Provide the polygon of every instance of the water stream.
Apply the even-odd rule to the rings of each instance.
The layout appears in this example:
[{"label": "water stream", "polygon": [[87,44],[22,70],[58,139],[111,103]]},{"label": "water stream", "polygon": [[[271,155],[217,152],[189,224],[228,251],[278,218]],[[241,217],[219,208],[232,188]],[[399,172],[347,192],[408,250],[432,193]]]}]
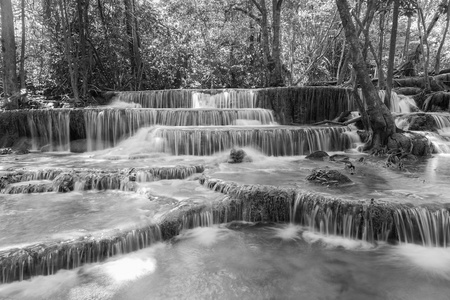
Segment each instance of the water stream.
[{"label": "water stream", "polygon": [[[431,157],[405,163],[403,170],[387,168],[383,159],[370,157],[355,150],[360,142],[352,128],[278,125],[272,111],[258,108],[253,93],[243,90],[212,93],[197,91],[178,98],[170,91],[123,93],[111,108],[75,110],[78,120],[84,120],[84,131],[77,134],[84,138],[88,151],[78,154],[69,152],[75,117],[73,111],[65,110],[30,114],[27,124],[34,150],[47,144],[49,152],[35,152],[24,155],[0,156],[0,175],[15,182],[0,188],[0,299],[320,299],[448,299],[450,275],[450,186],[450,158],[445,133],[450,127],[447,115],[435,115],[438,131],[433,134],[443,147]],[[339,170],[353,181],[341,186],[325,185],[308,182],[305,178],[316,168]],[[317,149],[349,159],[356,168],[350,170],[340,161],[313,161],[304,157]],[[243,149],[250,159],[241,164],[228,164],[229,151],[234,147]],[[392,104],[401,114],[414,105],[407,99],[401,99],[405,104]],[[63,193],[64,181],[73,185]]]}]

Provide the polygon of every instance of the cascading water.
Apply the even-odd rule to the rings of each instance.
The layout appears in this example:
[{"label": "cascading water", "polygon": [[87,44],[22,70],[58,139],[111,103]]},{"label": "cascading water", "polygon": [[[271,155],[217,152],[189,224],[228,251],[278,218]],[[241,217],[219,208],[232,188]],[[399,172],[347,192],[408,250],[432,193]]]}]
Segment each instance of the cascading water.
[{"label": "cascading water", "polygon": [[218,109],[223,108],[252,108],[256,107],[256,98],[253,91],[249,90],[226,90],[222,92],[217,94],[211,94],[199,92],[193,92],[192,96],[193,102],[193,108],[214,108]]},{"label": "cascading water", "polygon": [[[191,256],[181,248],[168,268],[158,260],[151,272],[158,274],[194,265],[206,283],[221,290],[229,278],[250,278],[256,286],[232,288],[230,298],[242,296],[240,290],[259,291],[261,280],[243,272],[235,272],[232,268],[245,269],[257,265],[267,271],[274,269],[266,263],[280,253],[293,261],[280,263],[288,266],[305,258],[305,252],[315,254],[305,259],[314,261],[313,265],[328,270],[332,264],[347,266],[347,260],[356,261],[357,268],[366,271],[380,265],[367,250],[355,255],[347,248],[349,240],[368,249],[377,248],[377,259],[387,246],[394,248],[413,243],[430,248],[446,247],[450,238],[448,209],[441,203],[428,206],[414,206],[425,198],[429,203],[440,196],[432,194],[433,184],[424,187],[429,193],[418,194],[398,179],[393,172],[356,163],[356,173],[347,172],[342,162],[310,161],[301,156],[317,150],[330,151],[344,151],[360,142],[357,135],[346,127],[316,127],[275,125],[275,116],[293,113],[285,120],[314,120],[317,116],[298,102],[289,99],[287,106],[277,105],[283,102],[284,90],[278,90],[272,104],[274,111],[257,108],[273,99],[265,97],[275,91],[264,91],[264,100],[257,92],[240,90],[200,91],[172,91],[134,92],[118,93],[118,100],[140,108],[79,109],[36,113],[29,123],[28,133],[34,126],[33,141],[46,136],[44,144],[70,144],[59,136],[77,135],[77,139],[86,139],[90,151],[112,147],[116,148],[66,158],[50,156],[48,160],[33,162],[36,170],[10,171],[23,166],[27,160],[0,165],[0,188],[2,193],[17,193],[13,195],[0,194],[0,217],[8,222],[5,226],[0,223],[0,282],[6,283],[41,275],[55,274],[58,270],[78,268],[61,274],[76,274],[72,298],[83,281],[95,281],[90,268],[111,268],[111,256],[125,254],[112,259],[130,259],[130,252],[151,247],[134,255],[147,255],[156,247],[163,247],[169,255],[194,237],[202,236],[191,244],[206,246]],[[60,225],[70,228],[72,219],[81,220],[65,240],[66,233],[57,224],[49,231],[45,228],[36,232],[38,244],[21,241],[24,245],[1,244],[7,230],[26,231],[17,226],[19,217],[11,217],[9,212],[20,213],[23,224],[47,224],[61,213],[51,209],[57,206],[65,207]],[[329,164],[352,178],[353,183],[343,187],[323,184],[311,189],[317,192],[305,192],[305,176],[299,169],[327,168]],[[231,248],[247,247],[251,258],[215,270],[217,258],[223,257],[228,261],[234,256],[241,258],[241,254],[224,247],[201,267],[194,264],[231,235],[235,239]],[[253,161],[240,164],[226,163],[229,149],[242,146]],[[334,243],[339,244],[335,260],[316,258],[324,250]],[[382,189],[392,182],[392,197],[407,198],[403,203],[386,200]],[[346,193],[353,193],[361,182],[366,182],[370,189],[364,190],[362,196],[346,197]],[[234,182],[215,179],[206,175],[213,170],[227,174]],[[177,288],[184,292],[192,280],[188,273],[183,275]],[[131,288],[121,287],[123,294],[112,294],[119,299],[130,299]],[[325,294],[323,298],[343,297],[361,299],[361,295]],[[411,178],[418,190],[428,179]],[[448,125],[443,117],[435,122],[444,130]],[[161,246],[151,246],[175,236],[180,237]],[[257,261],[269,247],[270,258]],[[154,298],[170,298],[173,294],[160,293]],[[276,285],[275,290],[283,290],[292,283]],[[269,183],[260,181],[264,173],[271,177]],[[346,99],[335,107],[350,107]],[[41,163],[51,164],[56,168],[42,169]],[[116,153],[142,155],[124,158]],[[288,244],[294,248],[285,253],[282,247]],[[272,298],[277,293],[270,293],[259,298]],[[108,214],[109,222],[102,214],[113,206]],[[401,112],[405,111],[400,102],[396,107]],[[274,186],[285,179],[286,186]],[[47,221],[35,221],[40,214]],[[298,274],[291,267],[286,274]],[[48,233],[53,230],[61,236],[56,237]],[[324,114],[323,108],[317,108],[318,115]],[[243,178],[252,184],[239,184]],[[283,232],[270,238],[271,232]],[[416,199],[414,204],[407,204],[409,199]],[[329,286],[328,279],[319,286]],[[251,273],[266,274],[259,269]],[[432,171],[443,169],[437,164]],[[380,281],[370,279],[372,286]],[[203,298],[194,292],[192,298]],[[107,280],[102,276],[102,289]],[[121,218],[125,224],[114,222]],[[144,278],[147,283],[158,282]],[[75,126],[80,119],[83,126]],[[248,237],[257,240],[248,243]],[[322,249],[318,243],[327,244]],[[7,295],[23,295],[18,292]]]},{"label": "cascading water", "polygon": [[39,114],[32,111],[27,115],[28,123],[31,132],[32,148],[33,150],[37,150],[44,146],[48,146],[48,151],[70,151],[70,129],[69,125],[70,121],[70,110],[43,110],[38,112]]},{"label": "cascading water", "polygon": [[87,109],[84,111],[87,133],[87,149],[90,151],[114,147],[123,139],[134,135],[140,128],[157,125],[174,126],[226,126],[235,124],[242,120],[249,120],[264,125],[270,125],[275,123],[273,115],[271,111],[262,109],[127,109],[123,110],[113,109],[99,110],[101,109]]},{"label": "cascading water", "polygon": [[[409,113],[413,111],[417,111],[419,110],[414,100],[410,97],[404,95],[400,95],[392,91],[389,106],[391,112],[398,113]],[[386,95],[386,91],[384,90],[380,90],[379,92],[379,96],[382,101],[385,101]]]},{"label": "cascading water", "polygon": [[178,128],[170,127],[156,127],[153,131],[153,135],[161,138],[166,141],[159,150],[161,152],[166,152],[176,155],[212,155],[236,147],[245,147],[249,146],[258,149],[264,154],[272,156],[283,156],[302,155],[310,153],[320,149],[327,151],[341,151],[348,148],[350,141],[343,133],[349,129],[342,127],[335,128],[329,127],[306,128],[296,127],[228,127],[182,127]]}]

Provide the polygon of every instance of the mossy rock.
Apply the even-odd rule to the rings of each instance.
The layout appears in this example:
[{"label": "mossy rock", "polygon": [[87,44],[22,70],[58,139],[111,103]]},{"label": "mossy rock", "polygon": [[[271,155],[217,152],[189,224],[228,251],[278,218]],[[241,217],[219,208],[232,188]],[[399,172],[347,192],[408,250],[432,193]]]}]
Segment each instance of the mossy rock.
[{"label": "mossy rock", "polygon": [[410,150],[412,145],[411,140],[410,138],[402,134],[398,133],[393,133],[388,139],[388,141],[387,146],[389,150],[402,149],[406,152],[410,152],[408,151]]},{"label": "mossy rock", "polygon": [[329,158],[329,154],[324,151],[319,151],[321,150],[317,151],[316,151],[310,154],[305,157],[306,159],[315,160],[324,160]]},{"label": "mossy rock", "polygon": [[409,130],[418,131],[429,131],[436,132],[438,127],[436,121],[433,117],[433,116],[428,114],[425,114],[421,115],[413,115],[409,118],[408,119],[409,125]]},{"label": "mossy rock", "polygon": [[70,151],[74,153],[80,153],[87,152],[87,143],[86,139],[78,139],[80,140],[75,140],[71,142],[70,143]]},{"label": "mossy rock", "polygon": [[314,169],[310,175],[306,177],[307,181],[311,181],[325,185],[338,185],[347,184],[353,182],[348,177],[337,170],[330,169],[326,168],[327,169]]},{"label": "mossy rock", "polygon": [[248,157],[245,151],[241,149],[231,149],[230,154],[228,161],[228,163],[235,163],[250,162],[252,161],[250,157]]}]

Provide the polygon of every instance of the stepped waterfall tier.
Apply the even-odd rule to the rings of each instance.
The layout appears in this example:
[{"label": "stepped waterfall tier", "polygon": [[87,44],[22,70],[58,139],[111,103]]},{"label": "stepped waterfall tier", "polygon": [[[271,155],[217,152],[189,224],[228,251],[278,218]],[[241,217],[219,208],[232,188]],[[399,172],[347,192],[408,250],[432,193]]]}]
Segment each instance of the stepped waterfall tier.
[{"label": "stepped waterfall tier", "polygon": [[450,276],[450,204],[449,113],[417,112],[413,100],[394,95],[390,100],[397,127],[427,140],[433,147],[433,156],[418,158],[409,155],[401,164],[359,152],[360,134],[353,125],[312,125],[356,109],[351,90],[332,87],[292,87],[259,89],[177,90],[107,92],[114,96],[109,105],[74,109],[18,110],[0,112],[0,146],[13,148],[0,157],[0,297],[12,299],[77,299],[83,295],[100,299],[239,298],[297,298],[300,294],[308,298],[382,299],[407,298],[414,286],[424,286],[421,296],[436,295],[436,299],[447,299]]}]

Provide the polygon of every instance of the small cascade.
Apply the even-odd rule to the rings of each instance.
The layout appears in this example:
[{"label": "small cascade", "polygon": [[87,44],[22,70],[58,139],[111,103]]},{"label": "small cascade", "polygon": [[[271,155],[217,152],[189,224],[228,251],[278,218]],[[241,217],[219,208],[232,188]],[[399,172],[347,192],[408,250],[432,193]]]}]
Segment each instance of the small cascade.
[{"label": "small cascade", "polygon": [[74,269],[88,263],[100,262],[112,256],[122,254],[128,253],[142,249],[162,240],[162,236],[160,227],[156,225],[150,225],[145,227],[125,232],[111,238],[96,239],[92,237],[87,237],[73,241],[60,242],[49,244],[39,244],[20,249],[12,249],[0,251],[0,283],[6,283],[28,279],[34,276],[51,275],[62,269]]},{"label": "small cascade", "polygon": [[[400,95],[392,91],[389,106],[389,108],[391,112],[400,113],[409,113],[413,111],[417,111],[419,110],[413,98],[404,95]],[[384,90],[380,90],[379,92],[379,96],[381,100],[385,102],[386,98],[386,91]]]},{"label": "small cascade", "polygon": [[198,227],[209,227],[218,222],[214,222],[214,220],[213,213],[211,209],[203,209],[205,210],[195,211],[190,211],[182,215],[182,228],[183,230],[190,229]]},{"label": "small cascade", "polygon": [[254,121],[261,125],[267,125],[274,124],[275,122],[272,112],[264,109],[105,109],[84,109],[84,113],[87,135],[87,150],[91,151],[103,149],[115,146],[122,140],[127,137],[133,136],[140,128],[154,125],[175,126],[220,126],[233,125],[239,122],[239,120],[249,120]]},{"label": "small cascade", "polygon": [[308,226],[310,230],[318,232],[324,235],[331,235],[340,236],[350,239],[360,239],[372,243],[376,241],[387,241],[392,229],[392,223],[390,220],[390,209],[386,207],[380,206],[370,205],[364,202],[355,203],[338,199],[329,199],[315,194],[299,192],[296,195],[291,211],[291,222]]},{"label": "small cascade", "polygon": [[193,102],[193,108],[216,108],[220,109],[243,108],[252,108],[256,107],[255,103],[256,99],[253,90],[228,90],[220,91],[214,94],[209,91],[207,92],[203,91],[197,92],[193,92],[192,96]]},{"label": "small cascade", "polygon": [[418,132],[416,133],[422,134],[426,137],[431,144],[432,144],[434,153],[450,153],[450,137],[442,136],[439,134],[432,132]]},{"label": "small cascade", "polygon": [[427,247],[448,247],[450,240],[450,215],[448,210],[443,208],[434,210],[424,207],[412,207],[408,208],[400,208],[395,210],[394,214],[395,226],[397,233],[398,241],[401,243],[408,243],[421,244]]},{"label": "small cascade", "polygon": [[350,141],[350,147],[353,149],[357,149],[364,144],[362,141],[360,136],[357,131],[351,130],[353,131],[348,131],[344,132],[345,136],[346,134]]},{"label": "small cascade", "polygon": [[326,197],[316,193],[310,193],[295,189],[285,189],[273,186],[245,185],[240,185],[233,182],[226,182],[221,180],[203,177],[201,183],[212,190],[223,193],[229,196],[226,205],[220,206],[214,218],[215,222],[228,222],[236,220],[253,221],[290,222],[306,226],[311,230],[326,235],[336,235],[351,239],[358,239],[370,242],[381,241],[386,241],[391,238],[393,223],[392,219],[393,207],[383,203],[371,203],[363,201],[358,202]]},{"label": "small cascade", "polygon": [[32,140],[32,150],[38,150],[43,146],[48,145],[48,151],[70,151],[70,110],[64,109],[62,110],[41,110],[31,111],[27,114],[27,118]]},{"label": "small cascade", "polygon": [[150,182],[160,180],[184,179],[196,173],[202,173],[205,169],[203,165],[198,165],[194,166],[155,167],[151,168],[136,168],[121,170],[108,171],[92,169],[73,169],[69,170],[57,169],[49,169],[29,171],[21,171],[5,174],[0,180],[0,192],[4,194],[33,193],[37,193],[50,192],[54,191],[59,192],[94,190],[112,190],[133,191],[137,191],[137,182]]},{"label": "small cascade", "polygon": [[308,154],[317,150],[330,151],[341,151],[348,148],[350,144],[350,140],[347,136],[342,134],[350,129],[343,127],[311,127],[307,128],[299,127],[253,127],[249,128],[241,127],[180,127],[176,128],[170,127],[157,127],[152,130],[152,135],[163,139],[166,142],[161,144],[162,149],[157,149],[161,152],[170,153],[174,155],[197,155],[201,156],[210,155],[230,149],[234,147],[252,147],[256,148],[266,155],[273,156],[284,156],[303,155]]},{"label": "small cascade", "polygon": [[436,123],[438,134],[439,132],[439,135],[447,137],[450,137],[450,115],[446,114],[441,114],[433,113],[435,114],[431,114]]},{"label": "small cascade", "polygon": [[138,91],[122,92],[118,92],[115,100],[123,102],[133,103],[137,103],[143,108],[193,108],[192,91],[190,90],[153,90],[151,91]]}]

